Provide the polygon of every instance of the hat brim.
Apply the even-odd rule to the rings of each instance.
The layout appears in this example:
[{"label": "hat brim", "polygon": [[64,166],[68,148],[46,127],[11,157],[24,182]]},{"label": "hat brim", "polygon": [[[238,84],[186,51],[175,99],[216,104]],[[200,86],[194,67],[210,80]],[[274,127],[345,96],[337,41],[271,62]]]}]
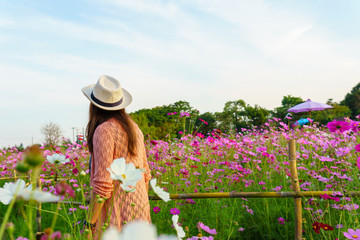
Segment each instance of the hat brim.
[{"label": "hat brim", "polygon": [[117,106],[113,107],[109,107],[103,106],[93,101],[91,97],[91,94],[95,85],[96,84],[91,84],[81,89],[84,95],[88,98],[91,103],[100,108],[106,110],[113,111],[123,109],[130,105],[130,104],[132,101],[132,97],[130,93],[126,90],[123,88],[122,87],[123,96],[123,100],[121,104]]}]

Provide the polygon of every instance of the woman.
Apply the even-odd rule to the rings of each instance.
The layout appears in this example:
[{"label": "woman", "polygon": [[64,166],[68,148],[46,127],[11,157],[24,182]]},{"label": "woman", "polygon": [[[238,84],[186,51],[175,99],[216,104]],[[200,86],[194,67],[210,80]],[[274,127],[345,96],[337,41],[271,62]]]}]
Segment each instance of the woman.
[{"label": "woman", "polygon": [[[104,75],[99,78],[98,83],[83,88],[82,91],[90,101],[89,120],[87,127],[87,140],[92,159],[90,162],[90,185],[92,188],[89,217],[83,223],[93,231],[93,239],[99,239],[101,235],[101,228],[106,223],[115,226],[120,230],[125,223],[134,220],[143,220],[151,222],[150,215],[150,209],[148,197],[148,184],[151,178],[150,171],[147,161],[143,134],[136,124],[124,110],[131,103],[132,99],[131,95],[124,89],[122,89],[120,84],[115,78]],[[122,190],[118,181],[113,181],[108,170],[114,159],[124,157],[127,163],[132,163],[138,168],[144,169],[143,178],[137,183],[135,192],[126,193]],[[98,201],[96,195],[98,195],[106,201]]]}]

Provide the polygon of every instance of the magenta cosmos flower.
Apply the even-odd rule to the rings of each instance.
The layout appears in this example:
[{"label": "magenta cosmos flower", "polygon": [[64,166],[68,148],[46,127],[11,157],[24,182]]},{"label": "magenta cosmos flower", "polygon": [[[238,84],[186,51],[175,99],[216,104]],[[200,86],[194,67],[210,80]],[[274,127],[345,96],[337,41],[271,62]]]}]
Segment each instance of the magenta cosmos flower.
[{"label": "magenta cosmos flower", "polygon": [[350,129],[351,129],[351,125],[347,122],[342,121],[338,121],[334,120],[334,121],[328,123],[327,126],[330,132],[335,132],[340,131],[338,132],[342,133]]},{"label": "magenta cosmos flower", "polygon": [[349,239],[353,239],[357,240],[360,239],[360,229],[352,230],[354,229],[348,229],[348,232],[345,232],[343,233],[345,237]]},{"label": "magenta cosmos flower", "polygon": [[355,146],[355,150],[356,152],[360,152],[360,144],[359,144]]},{"label": "magenta cosmos flower", "polygon": [[172,208],[171,207],[170,212],[172,215],[176,215],[180,214],[180,210],[176,208]]},{"label": "magenta cosmos flower", "polygon": [[153,209],[153,212],[156,214],[160,212],[161,210],[161,208],[157,206],[156,205]]}]

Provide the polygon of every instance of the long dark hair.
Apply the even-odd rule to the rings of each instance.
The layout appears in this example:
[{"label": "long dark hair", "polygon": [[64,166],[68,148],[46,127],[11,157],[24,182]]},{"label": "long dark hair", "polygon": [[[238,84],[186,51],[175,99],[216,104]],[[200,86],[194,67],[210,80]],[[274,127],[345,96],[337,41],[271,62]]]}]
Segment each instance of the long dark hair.
[{"label": "long dark hair", "polygon": [[87,143],[89,148],[89,152],[93,154],[93,138],[96,128],[101,124],[114,117],[121,125],[125,131],[127,135],[128,143],[128,151],[132,156],[136,156],[135,148],[136,146],[136,135],[133,124],[132,125],[130,117],[125,111],[125,109],[110,111],[101,109],[90,103],[89,112],[89,121],[87,127]]}]

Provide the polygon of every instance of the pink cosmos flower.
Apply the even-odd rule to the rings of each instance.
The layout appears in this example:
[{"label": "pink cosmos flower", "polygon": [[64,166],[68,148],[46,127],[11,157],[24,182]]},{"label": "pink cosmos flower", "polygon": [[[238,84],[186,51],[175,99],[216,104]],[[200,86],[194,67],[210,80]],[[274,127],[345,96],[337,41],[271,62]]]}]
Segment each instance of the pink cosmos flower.
[{"label": "pink cosmos flower", "polygon": [[[345,209],[349,211],[356,210],[359,208],[359,205],[355,204],[347,204],[343,206],[343,209]],[[360,237],[359,238],[360,240]]]},{"label": "pink cosmos flower", "polygon": [[215,235],[217,234],[216,229],[211,229],[207,226],[205,225],[201,222],[199,222],[198,225],[199,230],[201,229],[210,234]]},{"label": "pink cosmos flower", "polygon": [[56,195],[66,196],[64,195],[68,194],[71,197],[75,197],[75,193],[73,189],[72,189],[70,185],[69,185],[64,181],[63,181],[59,183],[55,186],[55,191]]},{"label": "pink cosmos flower", "polygon": [[204,120],[199,118],[200,121],[207,125],[209,125],[207,124],[209,123]]},{"label": "pink cosmos flower", "polygon": [[345,226],[341,224],[338,224],[334,227],[338,229],[339,229],[344,227]]},{"label": "pink cosmos flower", "polygon": [[53,233],[50,237],[50,239],[61,239],[61,232],[59,231],[57,231]]},{"label": "pink cosmos flower", "polygon": [[320,194],[320,197],[326,200],[328,199],[333,200],[337,202],[341,201],[340,200],[340,198],[338,197],[333,197],[326,194]]},{"label": "pink cosmos flower", "polygon": [[345,232],[343,233],[346,238],[351,239],[359,240],[360,238],[360,229],[352,230],[354,229],[348,229],[348,232]]},{"label": "pink cosmos flower", "polygon": [[161,210],[161,208],[157,206],[156,205],[153,209],[154,213],[156,214],[160,212]]},{"label": "pink cosmos flower", "polygon": [[348,147],[339,147],[335,152],[337,157],[345,156],[346,155],[350,153],[351,149]]},{"label": "pink cosmos flower", "polygon": [[185,112],[181,112],[180,115],[180,117],[184,117],[185,116],[190,117],[190,113]]},{"label": "pink cosmos flower", "polygon": [[328,123],[327,126],[330,132],[337,132],[337,131],[341,133],[342,133],[350,129],[351,129],[351,125],[347,122],[342,121],[338,121],[334,120],[334,121]]},{"label": "pink cosmos flower", "polygon": [[74,168],[72,171],[74,175],[75,175],[79,172],[77,168]]},{"label": "pink cosmos flower", "polygon": [[355,132],[359,132],[360,130],[360,122],[353,121],[352,124],[352,131]]},{"label": "pink cosmos flower", "polygon": [[174,215],[179,215],[180,214],[180,210],[176,208],[171,208],[170,211],[171,214]]},{"label": "pink cosmos flower", "polygon": [[284,225],[285,223],[285,219],[282,217],[280,217],[276,220],[278,220],[278,224],[280,224]]},{"label": "pink cosmos flower", "polygon": [[359,144],[355,146],[355,151],[360,153],[360,144]]}]

